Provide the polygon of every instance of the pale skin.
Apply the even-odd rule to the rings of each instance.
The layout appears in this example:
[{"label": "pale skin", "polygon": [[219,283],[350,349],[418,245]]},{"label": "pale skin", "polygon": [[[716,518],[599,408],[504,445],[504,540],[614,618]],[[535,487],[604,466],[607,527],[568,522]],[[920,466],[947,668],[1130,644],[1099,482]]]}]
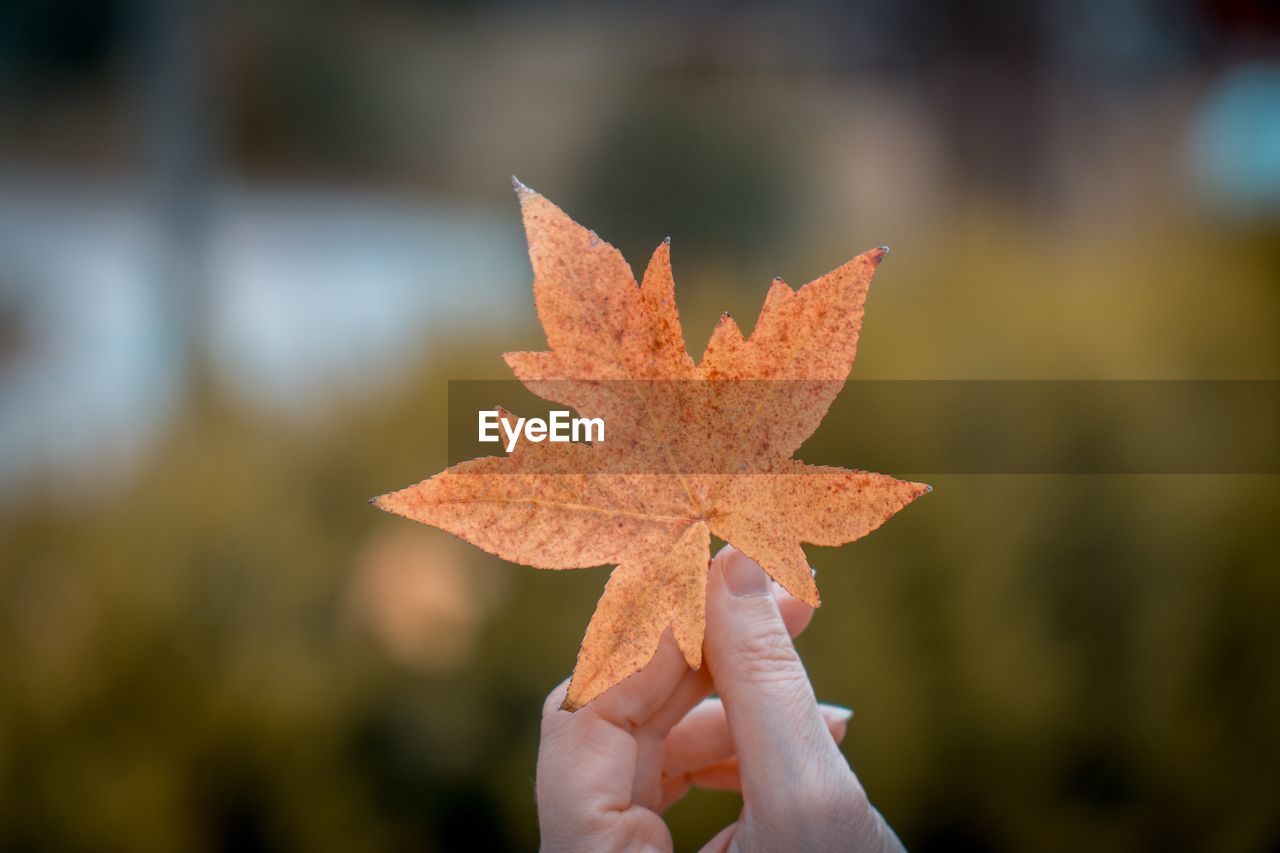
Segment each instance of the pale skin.
[{"label": "pale skin", "polygon": [[716,834],[703,849],[711,851],[819,850],[900,851],[903,846],[873,806],[836,744],[845,736],[851,711],[818,702],[792,641],[811,621],[813,609],[783,592],[756,564],[728,546],[713,559],[708,578],[704,665],[696,672],[687,666],[669,632],[663,636],[654,659],[641,671],[575,713],[559,710],[568,682],[562,683],[549,695],[544,708],[537,772],[537,802],[544,851],[672,850],[672,837],[660,814],[695,787],[741,791],[744,805],[737,821]]}]

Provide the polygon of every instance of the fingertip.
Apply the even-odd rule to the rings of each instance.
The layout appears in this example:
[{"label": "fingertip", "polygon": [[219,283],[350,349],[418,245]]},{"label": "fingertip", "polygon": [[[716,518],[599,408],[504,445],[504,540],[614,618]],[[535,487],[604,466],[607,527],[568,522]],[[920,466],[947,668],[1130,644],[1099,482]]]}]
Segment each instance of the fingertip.
[{"label": "fingertip", "polygon": [[782,587],[775,583],[772,590],[780,612],[789,634],[793,638],[797,637],[810,625],[816,610],[808,604],[794,597]]},{"label": "fingertip", "polygon": [[854,715],[853,710],[842,706],[825,703],[819,703],[819,708],[826,724],[834,739],[838,743],[842,742],[847,734],[849,723]]},{"label": "fingertip", "polygon": [[721,562],[721,569],[728,592],[737,597],[747,597],[764,595],[770,592],[772,581],[759,564],[739,551],[735,551]]},{"label": "fingertip", "polygon": [[555,726],[557,721],[568,716],[560,713],[566,700],[570,679],[566,678],[550,691],[544,700],[542,712],[542,726],[544,733],[551,727]]},{"label": "fingertip", "polygon": [[562,702],[567,692],[571,678],[565,678],[554,687],[547,696],[544,708],[549,708]]}]

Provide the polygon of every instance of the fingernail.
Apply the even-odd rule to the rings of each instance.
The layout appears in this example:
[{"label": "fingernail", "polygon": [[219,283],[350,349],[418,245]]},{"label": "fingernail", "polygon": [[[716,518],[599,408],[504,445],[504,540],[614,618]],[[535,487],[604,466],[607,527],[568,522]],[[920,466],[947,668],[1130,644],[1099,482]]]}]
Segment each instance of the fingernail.
[{"label": "fingernail", "polygon": [[741,597],[766,594],[769,592],[769,578],[761,568],[753,561],[739,553],[728,559],[724,565],[723,570],[726,584],[733,595]]},{"label": "fingernail", "polygon": [[854,711],[851,709],[843,706],[833,705],[832,707],[835,712],[835,716],[838,722],[843,723],[847,723],[854,715]]}]

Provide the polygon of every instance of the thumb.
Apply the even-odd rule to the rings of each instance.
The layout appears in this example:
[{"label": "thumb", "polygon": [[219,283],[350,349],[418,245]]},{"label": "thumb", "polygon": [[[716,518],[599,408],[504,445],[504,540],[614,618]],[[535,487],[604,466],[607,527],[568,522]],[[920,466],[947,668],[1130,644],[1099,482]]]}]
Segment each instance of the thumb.
[{"label": "thumb", "polygon": [[741,771],[744,800],[753,810],[778,801],[780,793],[797,789],[801,780],[828,781],[849,771],[827,729],[808,678],[779,611],[768,577],[756,563],[728,546],[718,554],[709,573],[707,599],[706,658],[716,689],[723,701]]}]

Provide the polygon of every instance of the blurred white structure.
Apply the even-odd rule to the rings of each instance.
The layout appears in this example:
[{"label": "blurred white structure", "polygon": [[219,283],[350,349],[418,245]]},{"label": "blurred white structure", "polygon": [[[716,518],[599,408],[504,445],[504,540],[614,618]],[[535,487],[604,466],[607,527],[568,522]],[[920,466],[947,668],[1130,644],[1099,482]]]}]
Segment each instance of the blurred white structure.
[{"label": "blurred white structure", "polygon": [[[218,375],[256,404],[295,407],[336,388],[349,392],[386,386],[404,360],[419,357],[434,334],[464,324],[472,329],[503,315],[492,307],[527,293],[529,274],[518,217],[344,195],[298,191],[225,190],[210,200],[200,298],[194,302],[171,299],[163,279],[162,229],[139,194],[120,189],[70,189],[13,180],[0,190],[0,306],[18,321],[18,350],[0,368],[0,496],[35,469],[126,464],[162,421],[180,388],[195,343],[182,337],[198,330]],[[173,316],[182,309],[200,312],[195,319]]]}]

